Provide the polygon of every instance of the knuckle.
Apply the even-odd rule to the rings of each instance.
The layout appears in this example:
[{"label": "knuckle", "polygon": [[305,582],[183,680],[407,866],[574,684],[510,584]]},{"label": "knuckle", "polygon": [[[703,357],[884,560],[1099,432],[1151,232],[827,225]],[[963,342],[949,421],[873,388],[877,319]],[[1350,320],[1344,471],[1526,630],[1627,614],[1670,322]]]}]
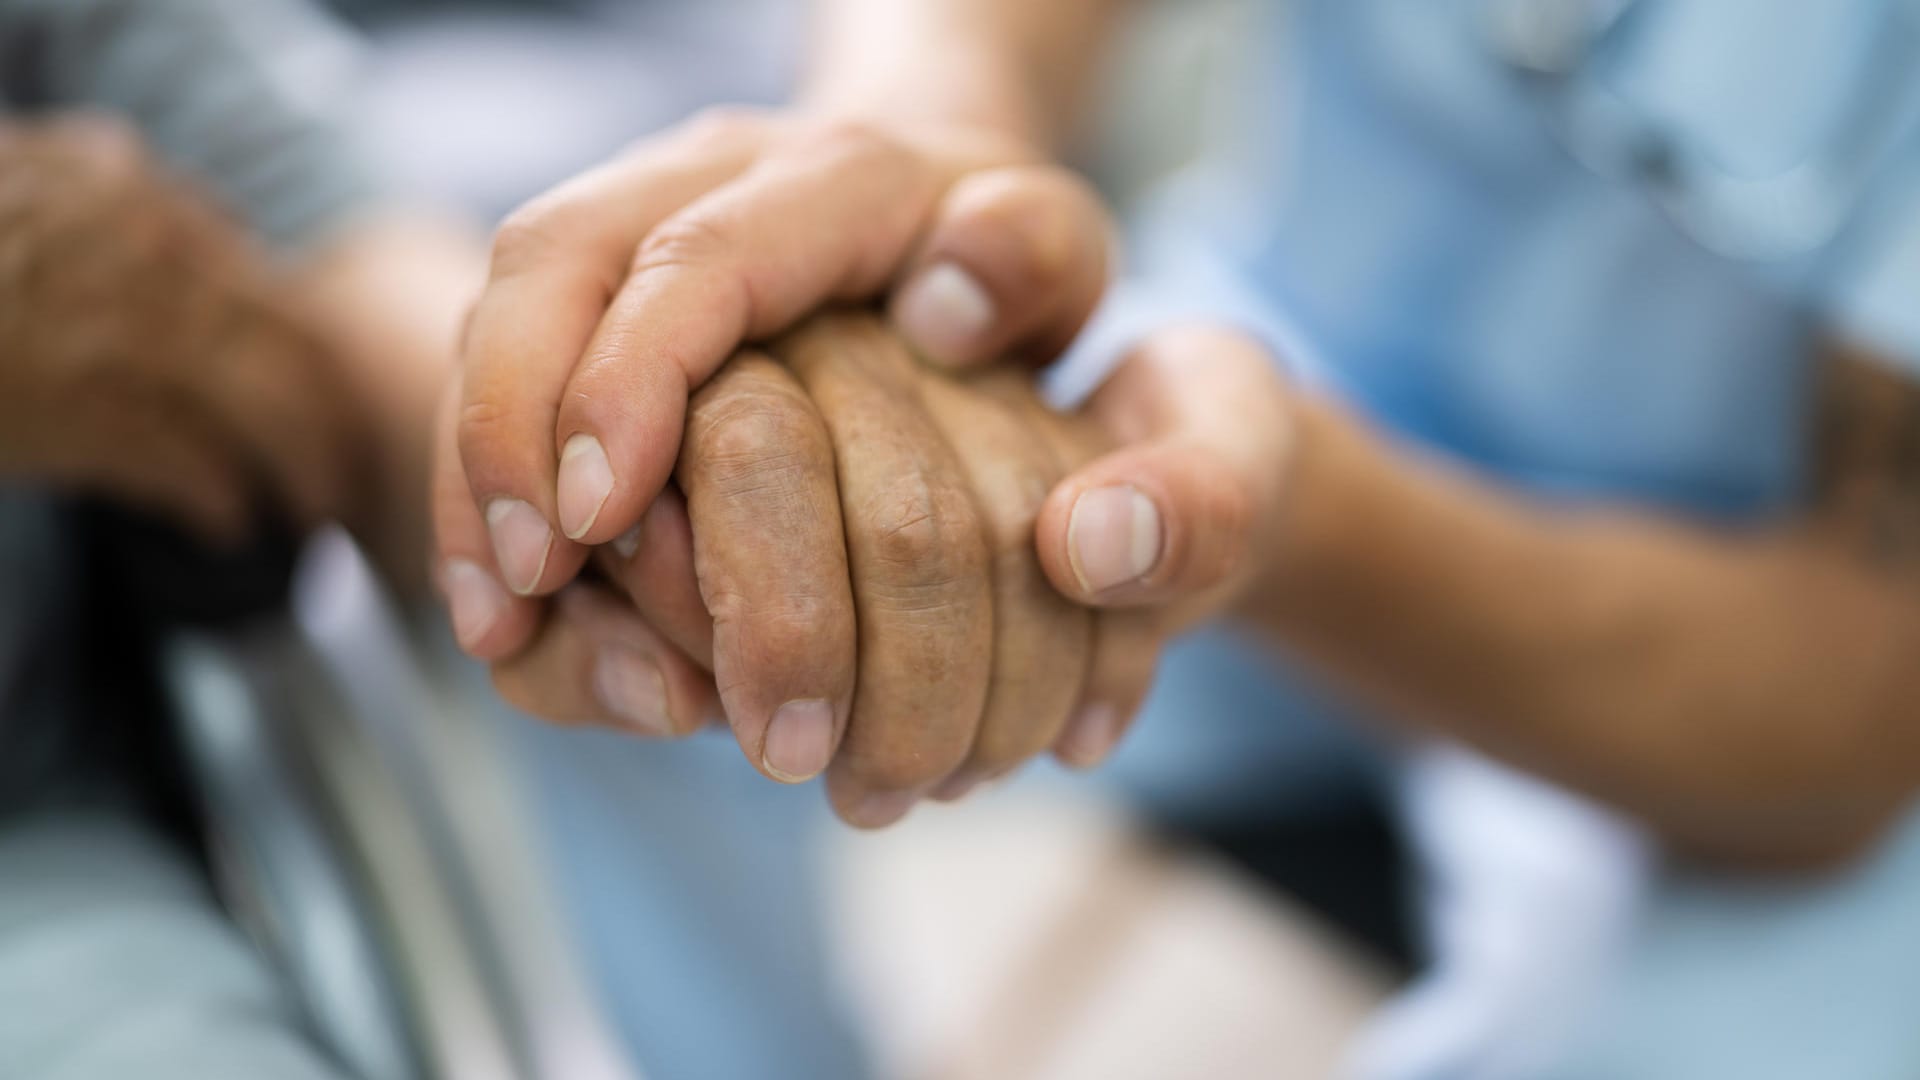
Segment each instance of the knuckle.
[{"label": "knuckle", "polygon": [[808,409],[793,394],[769,387],[744,387],[735,382],[720,388],[710,387],[697,399],[690,421],[689,447],[695,472],[724,492],[735,493],[743,487],[775,482],[782,474],[792,473],[807,464],[810,450],[820,442],[818,425]]},{"label": "knuckle", "polygon": [[748,662],[776,669],[797,669],[816,677],[827,660],[822,653],[837,652],[844,643],[836,628],[849,625],[848,613],[837,604],[823,596],[799,593],[748,605],[735,603],[729,613]]},{"label": "knuckle", "polygon": [[723,217],[713,212],[695,209],[676,214],[652,230],[636,249],[631,269],[636,274],[713,262],[734,247],[735,231]]},{"label": "knuckle", "polygon": [[1082,189],[1079,182],[1050,170],[1032,169],[1003,174],[986,181],[987,187],[962,215],[966,227],[1017,238],[1018,275],[1027,285],[1038,286],[1061,280],[1083,263],[1101,240],[1099,215],[1092,210],[1094,196]]},{"label": "knuckle", "polygon": [[514,445],[514,412],[493,395],[483,395],[461,403],[458,411],[456,443],[461,460],[469,465],[495,458],[500,449]]},{"label": "knuckle", "polygon": [[730,577],[703,567],[698,573],[699,585],[703,600],[716,631],[716,636],[730,632],[747,618],[749,599],[748,591]]},{"label": "knuckle", "polygon": [[938,585],[979,569],[984,560],[979,523],[969,499],[955,489],[917,473],[889,484],[872,502],[863,517],[869,548],[884,577],[897,582]]},{"label": "knuckle", "polygon": [[767,111],[756,107],[737,105],[716,105],[703,108],[681,126],[680,135],[686,145],[697,152],[726,150],[756,141],[764,135],[768,122]]},{"label": "knuckle", "polygon": [[[898,189],[909,185],[904,182],[921,168],[924,159],[905,143],[879,126],[858,120],[836,119],[813,126],[782,155],[790,165],[797,166],[803,171],[818,171],[823,174],[853,178],[882,189]],[[886,214],[876,213],[874,220],[885,220]]]},{"label": "knuckle", "polygon": [[510,277],[547,260],[556,252],[567,246],[569,207],[556,193],[549,193],[524,204],[509,214],[496,231],[491,247],[491,271],[495,278]]},{"label": "knuckle", "polygon": [[807,143],[812,152],[831,159],[880,160],[902,155],[907,151],[897,140],[873,123],[853,118],[834,118],[815,125],[807,133]]},{"label": "knuckle", "polygon": [[463,401],[458,409],[458,428],[463,449],[467,446],[469,440],[483,440],[491,436],[504,433],[511,412],[490,394]]}]

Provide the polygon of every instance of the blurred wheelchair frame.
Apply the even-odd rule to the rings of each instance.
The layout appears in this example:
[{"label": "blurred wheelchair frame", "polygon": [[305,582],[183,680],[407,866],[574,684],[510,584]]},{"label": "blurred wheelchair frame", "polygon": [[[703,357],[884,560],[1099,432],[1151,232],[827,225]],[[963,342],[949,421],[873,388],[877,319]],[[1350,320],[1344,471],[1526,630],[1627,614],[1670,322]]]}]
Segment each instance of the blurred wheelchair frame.
[{"label": "blurred wheelchair frame", "polygon": [[[316,1039],[354,1074],[372,1080],[546,1080],[637,1080],[642,1075],[604,1022],[550,891],[515,778],[487,726],[463,714],[401,618],[351,538],[337,530],[320,533],[292,563],[291,585],[267,580],[180,619],[162,636],[160,666],[220,894],[234,915],[280,969],[303,1006]],[[207,575],[183,571],[177,582]]]}]

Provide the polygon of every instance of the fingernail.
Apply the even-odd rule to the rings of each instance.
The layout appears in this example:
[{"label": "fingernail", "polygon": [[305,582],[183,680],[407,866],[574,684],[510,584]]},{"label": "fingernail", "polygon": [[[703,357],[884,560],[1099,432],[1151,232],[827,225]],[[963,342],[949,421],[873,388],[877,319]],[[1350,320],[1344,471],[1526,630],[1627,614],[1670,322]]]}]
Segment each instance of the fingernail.
[{"label": "fingernail", "polygon": [[1082,708],[1070,721],[1055,747],[1057,756],[1065,763],[1076,768],[1091,768],[1101,763],[1112,749],[1118,730],[1118,713],[1111,705],[1093,704]]},{"label": "fingernail", "polygon": [[530,594],[542,575],[553,544],[553,533],[546,519],[528,503],[518,499],[498,498],[488,504],[485,514],[498,562],[508,587],[522,595]]},{"label": "fingernail", "polygon": [[593,673],[593,685],[601,704],[610,713],[641,733],[656,737],[672,737],[674,732],[666,704],[663,678],[658,667],[646,656],[626,646],[610,645],[599,650]]},{"label": "fingernail", "polygon": [[918,801],[919,795],[916,791],[899,791],[872,794],[867,796],[856,805],[851,816],[853,824],[862,829],[877,829],[892,825],[905,817]]},{"label": "fingernail", "polygon": [[623,560],[631,561],[636,554],[640,544],[641,534],[641,526],[637,525],[622,534],[613,541],[612,545],[617,555]]},{"label": "fingernail", "polygon": [[964,355],[993,327],[997,310],[991,297],[972,275],[953,262],[940,262],[928,269],[905,286],[895,298],[892,311],[893,320],[913,343],[936,362],[949,362]]},{"label": "fingernail", "polygon": [[1078,498],[1071,513],[1068,532],[1068,547],[1073,570],[1082,588],[1090,594],[1098,594],[1143,579],[1159,561],[1162,545],[1162,526],[1159,510],[1152,500],[1131,486],[1113,486],[1088,490]]},{"label": "fingernail", "polygon": [[463,559],[450,559],[444,563],[440,575],[442,588],[446,596],[456,640],[463,649],[471,652],[490,631],[510,604],[510,597],[490,573],[474,562]]},{"label": "fingernail", "polygon": [[603,444],[594,436],[582,433],[572,436],[563,447],[557,481],[557,503],[562,529],[569,538],[578,540],[591,529],[613,489],[614,477]]},{"label": "fingernail", "polygon": [[800,783],[810,779],[826,769],[833,751],[834,717],[831,705],[823,699],[787,702],[775,712],[767,730],[763,746],[763,764],[777,779],[787,783]]}]

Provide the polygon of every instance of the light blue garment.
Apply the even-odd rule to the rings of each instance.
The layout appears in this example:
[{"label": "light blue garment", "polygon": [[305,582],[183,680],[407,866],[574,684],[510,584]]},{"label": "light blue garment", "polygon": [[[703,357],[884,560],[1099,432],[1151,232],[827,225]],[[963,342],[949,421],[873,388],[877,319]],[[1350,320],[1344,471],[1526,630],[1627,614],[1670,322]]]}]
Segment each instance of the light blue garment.
[{"label": "light blue garment", "polygon": [[602,997],[601,1006],[648,1076],[665,1080],[720,1080],[767,1076],[853,1080],[869,1074],[863,1047],[838,995],[824,932],[827,917],[816,840],[831,818],[817,784],[794,789],[770,784],[751,767],[726,732],[716,731],[675,746],[643,743],[618,733],[566,730],[503,716],[505,733],[530,786],[538,827],[546,838],[555,885]]},{"label": "light blue garment", "polygon": [[[1866,329],[1872,296],[1898,290],[1883,279],[1906,256],[1887,249],[1899,226],[1911,234],[1920,220],[1920,193],[1896,199],[1919,160],[1913,143],[1856,202],[1861,214],[1820,247],[1783,260],[1737,262],[1702,247],[1650,188],[1602,176],[1574,159],[1546,96],[1535,92],[1489,46],[1481,0],[1363,0],[1358,3],[1298,2],[1277,32],[1281,61],[1264,65],[1248,142],[1218,168],[1189,179],[1147,234],[1148,259],[1197,243],[1303,334],[1343,392],[1400,434],[1535,488],[1627,494],[1724,514],[1776,509],[1798,491],[1804,390],[1816,327],[1826,320]],[[1807,95],[1848,98],[1830,89],[1866,63],[1855,51],[1838,51],[1795,65],[1776,63],[1728,73],[1720,84],[1643,89],[1647,111],[1705,114],[1686,138],[1709,145],[1752,144],[1745,157],[1781,161],[1820,142],[1816,134],[1768,146],[1769,125],[1749,123]],[[1713,56],[1768,32],[1807,37],[1803,26],[1886,5],[1874,0],[1820,5],[1646,0],[1644,53]],[[1716,8],[1721,16],[1679,43],[1659,37],[1661,10]],[[1920,326],[1897,331],[1884,311],[1874,336],[1920,358]],[[1640,86],[1660,81],[1615,73],[1608,85]],[[1709,127],[1719,100],[1729,133]]]},{"label": "light blue garment", "polygon": [[[1811,378],[1823,334],[1862,338],[1920,375],[1920,10],[1895,0],[1643,0],[1640,4],[1479,0],[1303,0],[1275,9],[1272,54],[1244,95],[1243,142],[1175,184],[1134,230],[1140,277],[1098,335],[1109,348],[1172,316],[1212,315],[1246,326],[1273,343],[1304,380],[1347,398],[1397,437],[1519,489],[1562,499],[1620,499],[1720,521],[1758,521],[1790,511],[1802,495]],[[1875,864],[1840,884],[1794,891],[1662,877],[1647,884],[1636,930],[1597,981],[1585,1034],[1560,1050],[1579,1076],[1920,1076],[1920,1045],[1909,1004],[1920,999],[1920,833],[1908,831]],[[1132,786],[1187,817],[1283,809],[1297,789],[1260,775],[1263,762],[1296,777],[1303,766],[1300,718],[1329,716],[1324,695],[1273,669],[1228,678],[1220,652],[1175,652],[1139,730],[1116,764]],[[1573,50],[1523,47],[1555,14],[1584,12],[1608,30]],[[1509,1075],[1468,1056],[1414,1075]],[[1571,75],[1525,73],[1526,63]]]},{"label": "light blue garment", "polygon": [[1641,915],[1641,926],[1607,1002],[1589,1022],[1587,1038],[1568,1052],[1555,1076],[1571,1080],[1694,1080],[1705,1077],[1738,1077],[1744,1080],[1797,1080],[1808,1077],[1867,1080],[1920,1075],[1920,1023],[1915,1023],[1915,1002],[1920,1000],[1920,820],[1914,820],[1868,862],[1831,881],[1769,883],[1677,874],[1660,881]]},{"label": "light blue garment", "polygon": [[128,809],[102,802],[90,807],[61,806],[50,811],[8,816],[0,829],[0,1076],[12,1080],[102,1080],[136,1076],[150,1080],[349,1080],[348,1074],[309,1038],[298,1005],[278,971],[229,920],[204,880],[199,862]]}]

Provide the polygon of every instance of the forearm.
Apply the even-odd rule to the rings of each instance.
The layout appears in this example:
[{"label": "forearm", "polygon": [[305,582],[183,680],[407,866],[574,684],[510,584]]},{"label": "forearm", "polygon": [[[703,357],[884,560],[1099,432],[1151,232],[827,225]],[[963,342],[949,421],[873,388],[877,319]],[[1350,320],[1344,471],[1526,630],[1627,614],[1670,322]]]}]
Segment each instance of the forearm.
[{"label": "forearm", "polygon": [[1579,513],[1526,504],[1399,453],[1324,406],[1307,406],[1287,497],[1291,523],[1249,617],[1400,716],[1600,797],[1641,816],[1683,844],[1730,857],[1813,857],[1868,835],[1907,799],[1920,776],[1920,591],[1841,554],[1810,532],[1750,538],[1716,535],[1625,513]]},{"label": "forearm", "polygon": [[927,118],[994,128],[1041,146],[1058,146],[1069,134],[1079,105],[1101,61],[1104,47],[1129,0],[822,0],[817,6],[813,46],[802,96],[807,102],[832,111],[889,118]]},{"label": "forearm", "polygon": [[453,369],[460,324],[483,278],[486,252],[478,233],[458,223],[418,213],[375,215],[342,226],[292,266],[291,293],[337,351],[347,391],[360,406],[365,442],[376,467],[348,523],[397,588],[413,592],[425,586],[422,554],[428,547],[427,492],[433,415]]}]

